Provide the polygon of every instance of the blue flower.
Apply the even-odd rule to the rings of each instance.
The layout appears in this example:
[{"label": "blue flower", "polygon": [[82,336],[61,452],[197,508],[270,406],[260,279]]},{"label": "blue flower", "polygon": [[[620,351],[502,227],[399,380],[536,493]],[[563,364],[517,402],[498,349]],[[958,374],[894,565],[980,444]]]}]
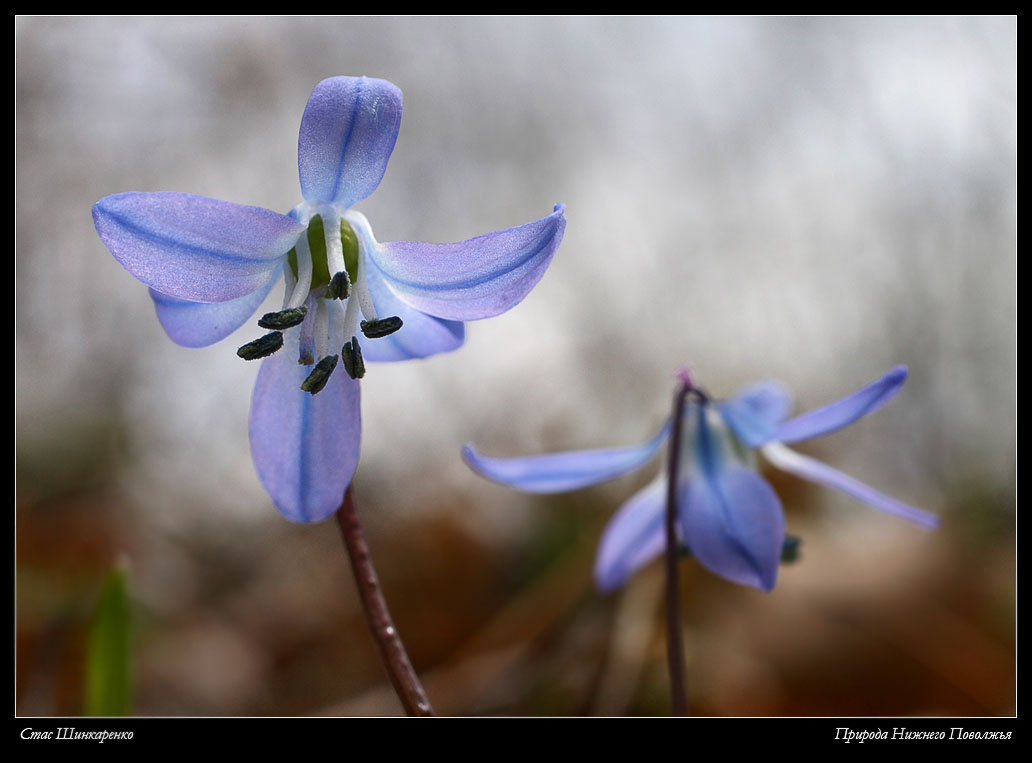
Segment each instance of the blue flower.
[{"label": "blue flower", "polygon": [[[303,200],[288,214],[182,193],[122,193],[103,198],[92,208],[96,232],[120,264],[150,289],[160,323],[174,342],[187,347],[207,346],[228,336],[252,315],[282,275],[286,285],[281,311],[264,315],[258,324],[270,332],[237,350],[246,359],[264,358],[253,395],[250,417],[251,450],[258,476],[279,510],[291,521],[320,521],[336,511],[357,465],[361,429],[358,380],[365,374],[365,360],[392,361],[420,358],[456,349],[464,342],[464,321],[496,316],[520,302],[541,278],[561,240],[566,225],[562,205],[540,220],[457,243],[377,242],[365,216],[350,207],[373,193],[383,176],[400,128],[403,94],[387,80],[337,77],[321,81],[311,94],[302,117],[298,145],[298,164]],[[345,370],[334,373],[339,358]]]},{"label": "blue flower", "polygon": [[[896,394],[907,376],[906,367],[898,366],[880,379],[848,397],[814,411],[786,420],[791,408],[790,394],[779,383],[765,382],[744,389],[730,400],[713,402],[700,391],[691,397],[683,412],[678,479],[678,530],[682,541],[705,568],[731,581],[769,591],[775,586],[785,535],[785,518],[780,502],[772,487],[755,471],[755,449],[759,449],[773,466],[843,492],[878,509],[934,529],[938,518],[887,496],[822,463],[790,449],[785,445],[833,432],[878,409]],[[488,479],[531,493],[554,493],[578,489],[620,476],[649,462],[668,438],[672,428],[669,420],[654,438],[640,446],[505,459],[483,457],[467,444],[463,456],[472,469]],[[636,570],[661,554],[665,548],[666,475],[662,475],[627,501],[609,523],[603,535],[595,564],[595,579],[600,590],[609,591],[621,586]]]}]

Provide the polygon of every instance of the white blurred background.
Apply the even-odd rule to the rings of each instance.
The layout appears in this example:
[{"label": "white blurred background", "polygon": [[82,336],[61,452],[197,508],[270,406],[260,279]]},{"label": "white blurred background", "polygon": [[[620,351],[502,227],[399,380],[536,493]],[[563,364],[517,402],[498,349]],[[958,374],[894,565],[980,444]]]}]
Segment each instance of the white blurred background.
[{"label": "white blurred background", "polygon": [[[380,188],[361,205],[380,240],[454,241],[542,217],[559,201],[567,205],[568,231],[549,271],[527,300],[502,317],[470,325],[463,349],[422,361],[371,366],[363,384],[363,446],[355,488],[403,635],[407,623],[418,668],[446,676],[490,652],[476,640],[527,587],[511,570],[544,553],[552,570],[571,546],[584,558],[569,569],[585,585],[577,600],[603,620],[582,632],[563,607],[529,642],[541,681],[480,702],[455,698],[451,712],[665,712],[647,680],[659,632],[619,639],[619,613],[654,594],[637,582],[619,602],[590,592],[591,553],[605,519],[649,474],[637,475],[562,501],[524,496],[481,481],[458,458],[466,440],[493,456],[643,442],[662,421],[682,364],[718,397],[760,378],[778,378],[795,391],[798,411],[831,402],[904,362],[912,375],[896,400],[871,418],[803,449],[887,492],[944,516],[944,530],[930,535],[837,495],[774,477],[794,530],[804,535],[804,556],[768,598],[686,569],[692,587],[763,624],[821,583],[838,602],[850,591],[914,590],[896,609],[904,619],[918,600],[958,627],[960,648],[998,669],[975,688],[950,674],[946,699],[917,674],[912,704],[898,705],[899,690],[871,688],[870,705],[850,705],[842,680],[794,706],[805,684],[770,668],[775,648],[730,649],[720,619],[689,593],[701,706],[712,713],[903,712],[992,714],[1012,712],[1016,326],[1016,18],[46,18],[16,19],[16,393],[19,553],[19,707],[23,712],[76,713],[76,636],[104,568],[117,551],[129,552],[142,614],[137,704],[139,714],[394,712],[361,625],[333,526],[295,527],[278,516],[254,475],[247,444],[247,411],[257,366],[238,360],[234,348],[255,336],[253,326],[208,349],[180,349],[163,335],[145,289],[116,263],[94,233],[89,209],[101,196],[124,191],[185,191],[286,212],[298,202],[296,134],[308,93],[325,76],[363,74],[391,80],[404,92],[405,112],[397,145]],[[567,645],[593,638],[596,669],[569,703]],[[705,676],[729,652],[743,691]],[[929,667],[927,655],[913,658],[940,679],[951,659]],[[325,666],[338,664],[348,681],[324,679]],[[834,654],[842,640],[807,633]],[[460,682],[439,677],[438,696]]]}]

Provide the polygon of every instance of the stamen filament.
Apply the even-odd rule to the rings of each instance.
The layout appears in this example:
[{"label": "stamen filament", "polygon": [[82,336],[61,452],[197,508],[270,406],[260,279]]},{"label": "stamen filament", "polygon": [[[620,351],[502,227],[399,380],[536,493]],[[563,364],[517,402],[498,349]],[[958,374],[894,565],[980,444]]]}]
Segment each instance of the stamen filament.
[{"label": "stamen filament", "polygon": [[370,249],[376,248],[377,244],[367,219],[362,213],[351,210],[344,213],[344,218],[352,228],[358,240],[359,253],[356,276],[352,291],[357,298],[364,318],[368,321],[377,321],[377,315],[364,273],[366,257],[371,256]]},{"label": "stamen filament", "polygon": [[346,272],[346,267],[341,238],[341,219],[337,211],[332,207],[320,208],[320,215],[323,221],[324,235],[326,246],[328,270],[332,274],[337,274],[341,272]]},{"label": "stamen filament", "polygon": [[298,271],[296,284],[289,301],[285,307],[294,308],[301,306],[305,301],[310,291],[313,267],[312,257],[306,230],[304,234],[300,236],[295,246],[297,257],[297,265]]},{"label": "stamen filament", "polygon": [[363,259],[365,258],[360,256],[356,282],[353,286],[354,295],[356,296],[363,315],[367,321],[374,322],[378,320],[375,308],[373,302],[364,274]]},{"label": "stamen filament", "polygon": [[289,302],[296,287],[297,279],[292,269],[288,264],[284,264],[283,270],[285,286],[282,304],[282,310],[288,309]]},{"label": "stamen filament", "polygon": [[355,335],[357,331],[359,323],[359,308],[357,300],[353,294],[346,302],[343,320],[343,329],[342,336],[346,337]]}]

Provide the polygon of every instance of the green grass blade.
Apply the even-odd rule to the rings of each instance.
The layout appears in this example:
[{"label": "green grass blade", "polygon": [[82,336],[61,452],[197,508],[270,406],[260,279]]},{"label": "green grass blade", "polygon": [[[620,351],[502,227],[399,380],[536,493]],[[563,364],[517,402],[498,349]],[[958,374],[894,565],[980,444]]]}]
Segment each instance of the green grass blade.
[{"label": "green grass blade", "polygon": [[131,698],[131,639],[132,623],[129,595],[128,565],[120,562],[109,574],[105,582],[90,633],[87,660],[85,714],[92,716],[124,716],[130,714]]}]

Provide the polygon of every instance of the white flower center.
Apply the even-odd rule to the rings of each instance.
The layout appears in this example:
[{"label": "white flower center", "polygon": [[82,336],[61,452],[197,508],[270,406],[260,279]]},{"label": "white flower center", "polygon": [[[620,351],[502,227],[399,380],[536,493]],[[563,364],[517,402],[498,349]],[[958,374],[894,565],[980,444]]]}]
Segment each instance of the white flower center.
[{"label": "white flower center", "polygon": [[307,229],[284,259],[285,289],[281,312],[264,316],[261,325],[278,330],[237,350],[241,358],[254,359],[271,354],[282,346],[282,331],[298,329],[299,333],[299,364],[316,366],[301,389],[314,393],[322,389],[336,365],[338,351],[348,375],[359,379],[365,374],[358,334],[373,339],[389,335],[402,327],[401,319],[395,315],[382,319],[377,316],[367,278],[367,259],[378,246],[368,221],[361,213],[350,210],[341,211],[333,205],[304,202],[290,213]]}]

